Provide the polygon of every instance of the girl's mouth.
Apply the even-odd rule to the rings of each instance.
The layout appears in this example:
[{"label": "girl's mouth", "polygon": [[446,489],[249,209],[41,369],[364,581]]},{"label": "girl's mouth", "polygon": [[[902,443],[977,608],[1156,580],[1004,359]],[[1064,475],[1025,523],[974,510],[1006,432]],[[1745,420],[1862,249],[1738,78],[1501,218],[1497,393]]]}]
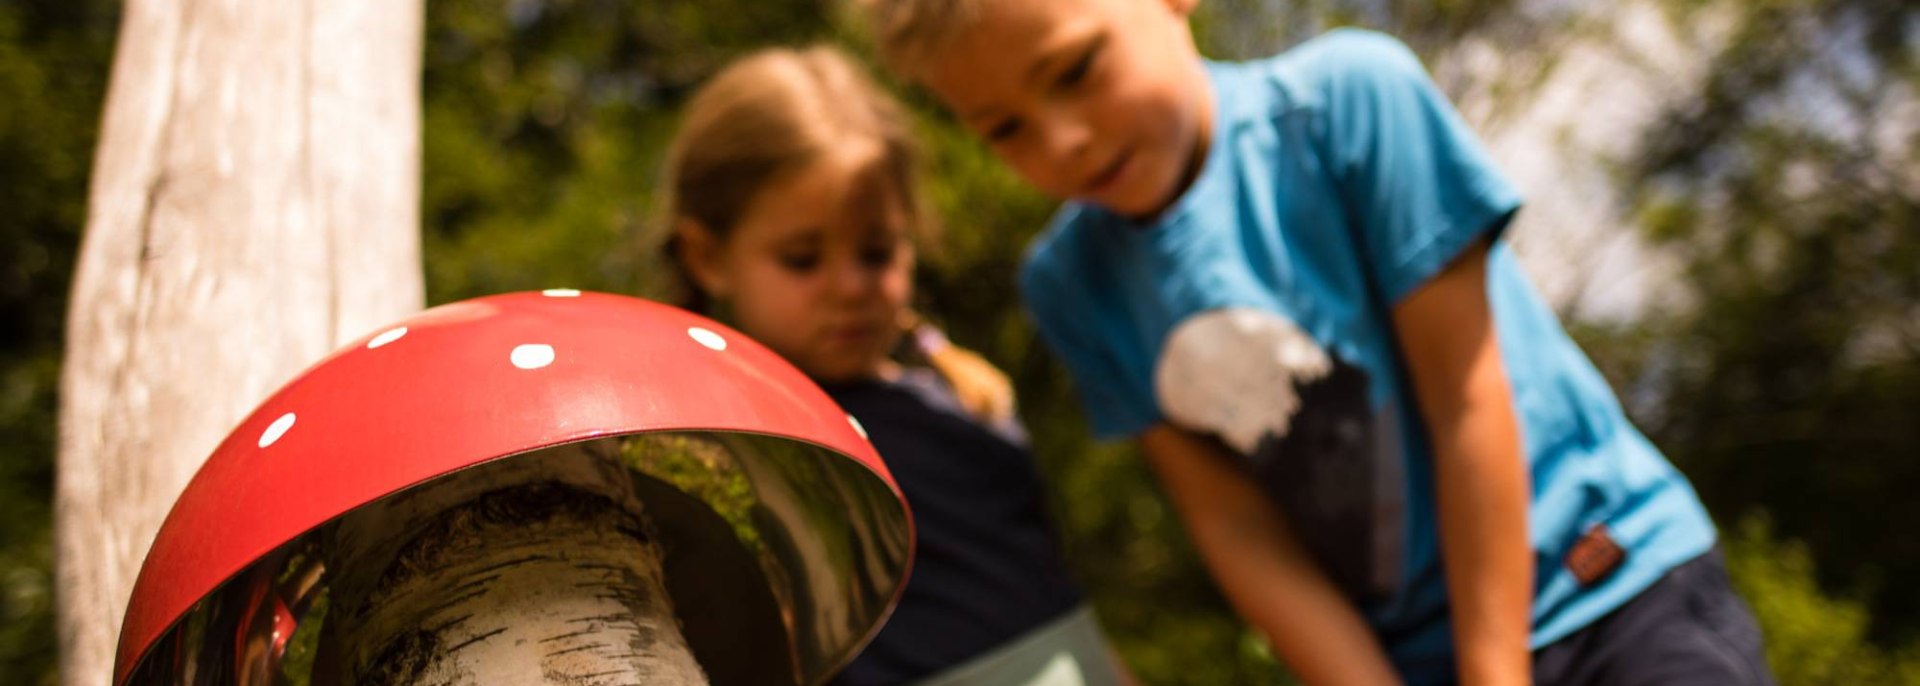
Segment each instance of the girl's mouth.
[{"label": "girl's mouth", "polygon": [[872,324],[858,324],[834,327],[828,330],[827,334],[829,339],[838,344],[847,345],[864,343],[873,339],[881,333],[880,326]]}]

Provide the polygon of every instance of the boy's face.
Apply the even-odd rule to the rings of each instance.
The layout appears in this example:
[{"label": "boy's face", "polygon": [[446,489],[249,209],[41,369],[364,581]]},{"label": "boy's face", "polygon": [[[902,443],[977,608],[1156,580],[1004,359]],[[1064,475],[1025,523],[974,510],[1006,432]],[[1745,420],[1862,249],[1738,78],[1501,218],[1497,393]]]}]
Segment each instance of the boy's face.
[{"label": "boy's face", "polygon": [[1212,98],[1185,20],[1195,0],[987,0],[974,24],[929,58],[917,75],[1001,158],[1046,194],[1094,203],[1122,215],[1144,217],[1160,213],[1183,190],[1203,156],[1210,131]]}]

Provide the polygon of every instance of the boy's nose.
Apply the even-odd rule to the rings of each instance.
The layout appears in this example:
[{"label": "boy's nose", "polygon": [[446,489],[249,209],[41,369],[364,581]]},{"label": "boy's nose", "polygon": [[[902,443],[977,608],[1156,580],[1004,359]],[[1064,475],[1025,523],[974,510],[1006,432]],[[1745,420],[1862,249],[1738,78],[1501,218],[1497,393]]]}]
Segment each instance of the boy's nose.
[{"label": "boy's nose", "polygon": [[1062,109],[1055,109],[1044,121],[1041,128],[1045,153],[1049,159],[1058,163],[1065,163],[1068,168],[1089,150],[1093,132],[1084,119],[1069,111]]}]

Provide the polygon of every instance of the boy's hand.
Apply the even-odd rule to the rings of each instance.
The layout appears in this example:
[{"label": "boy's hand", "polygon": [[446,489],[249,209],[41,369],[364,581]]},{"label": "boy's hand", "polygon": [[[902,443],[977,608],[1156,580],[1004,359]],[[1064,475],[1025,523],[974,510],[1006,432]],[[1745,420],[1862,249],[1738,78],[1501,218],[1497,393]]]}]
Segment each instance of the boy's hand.
[{"label": "boy's hand", "polygon": [[1243,619],[1265,634],[1281,659],[1307,684],[1399,684],[1384,652],[1355,608],[1345,599],[1307,555],[1277,508],[1233,461],[1234,457],[1220,443],[1159,423],[1141,435],[1142,449],[1219,587]]},{"label": "boy's hand", "polygon": [[1531,683],[1530,631],[1534,568],[1527,521],[1530,486],[1508,380],[1504,371],[1486,288],[1486,243],[1467,249],[1452,265],[1393,308],[1394,327],[1432,440],[1438,498],[1439,524],[1461,682],[1472,686]]}]

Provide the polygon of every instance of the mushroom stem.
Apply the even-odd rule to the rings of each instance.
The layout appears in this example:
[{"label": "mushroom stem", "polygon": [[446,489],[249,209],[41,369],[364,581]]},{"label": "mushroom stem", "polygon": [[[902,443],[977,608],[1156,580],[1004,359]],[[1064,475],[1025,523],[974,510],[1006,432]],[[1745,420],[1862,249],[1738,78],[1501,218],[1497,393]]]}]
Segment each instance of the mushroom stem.
[{"label": "mushroom stem", "polygon": [[664,585],[660,547],[626,481],[631,478],[620,465],[581,450],[558,450],[535,459],[504,460],[462,471],[345,515],[333,533],[329,568],[337,574],[319,662],[337,664],[340,674],[317,675],[314,683],[440,685],[471,684],[563,684],[574,686],[707,683],[681,634]]}]

